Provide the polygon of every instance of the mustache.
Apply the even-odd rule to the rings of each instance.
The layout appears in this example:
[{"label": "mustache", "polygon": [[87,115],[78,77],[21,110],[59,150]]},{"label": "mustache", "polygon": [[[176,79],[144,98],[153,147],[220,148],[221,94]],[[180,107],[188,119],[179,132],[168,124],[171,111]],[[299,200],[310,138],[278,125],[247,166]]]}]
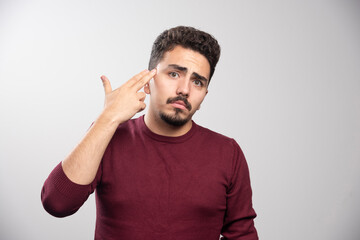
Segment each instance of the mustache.
[{"label": "mustache", "polygon": [[168,104],[173,103],[177,101],[183,101],[185,105],[186,108],[190,111],[191,111],[192,107],[190,103],[188,102],[187,98],[184,97],[180,95],[178,96],[173,98],[169,98],[166,103]]}]

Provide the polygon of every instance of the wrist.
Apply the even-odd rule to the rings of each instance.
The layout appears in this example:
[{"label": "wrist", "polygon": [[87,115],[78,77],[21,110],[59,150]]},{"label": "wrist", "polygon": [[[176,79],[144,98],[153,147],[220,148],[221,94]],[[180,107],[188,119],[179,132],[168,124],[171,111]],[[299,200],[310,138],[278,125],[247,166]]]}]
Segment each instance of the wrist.
[{"label": "wrist", "polygon": [[104,125],[108,127],[113,127],[117,128],[118,126],[119,125],[126,121],[124,121],[115,117],[114,116],[114,115],[104,110],[99,116],[96,121],[97,122],[102,125]]}]

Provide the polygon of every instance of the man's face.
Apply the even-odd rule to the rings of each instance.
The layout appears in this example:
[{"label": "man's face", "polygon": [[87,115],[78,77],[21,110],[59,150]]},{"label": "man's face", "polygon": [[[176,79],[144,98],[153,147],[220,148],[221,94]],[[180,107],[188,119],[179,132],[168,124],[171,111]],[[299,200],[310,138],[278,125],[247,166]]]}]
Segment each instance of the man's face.
[{"label": "man's face", "polygon": [[199,109],[202,102],[207,93],[207,89],[209,81],[210,67],[208,60],[201,54],[195,51],[178,46],[177,45],[174,49],[165,53],[162,59],[157,66],[157,73],[153,81],[150,81],[149,86],[144,87],[146,92],[151,94],[149,110],[154,117],[159,118],[171,125],[178,126],[182,126],[190,120],[195,112]]}]

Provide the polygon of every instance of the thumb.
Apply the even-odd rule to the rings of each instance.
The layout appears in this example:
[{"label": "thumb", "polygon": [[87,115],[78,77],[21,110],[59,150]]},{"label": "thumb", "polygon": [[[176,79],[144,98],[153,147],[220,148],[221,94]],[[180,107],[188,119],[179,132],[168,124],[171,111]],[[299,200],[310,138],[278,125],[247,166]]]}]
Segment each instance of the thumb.
[{"label": "thumb", "polygon": [[102,80],[105,93],[106,94],[110,93],[111,91],[112,93],[112,88],[109,80],[106,76],[102,75],[101,77],[101,81]]}]

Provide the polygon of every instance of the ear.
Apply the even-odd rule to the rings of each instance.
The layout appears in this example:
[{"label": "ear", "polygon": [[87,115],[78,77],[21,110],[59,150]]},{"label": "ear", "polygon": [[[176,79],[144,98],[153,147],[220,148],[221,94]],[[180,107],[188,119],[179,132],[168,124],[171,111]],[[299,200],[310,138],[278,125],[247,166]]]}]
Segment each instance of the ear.
[{"label": "ear", "polygon": [[144,91],[146,94],[150,94],[150,90],[149,83],[146,83],[144,87]]}]

